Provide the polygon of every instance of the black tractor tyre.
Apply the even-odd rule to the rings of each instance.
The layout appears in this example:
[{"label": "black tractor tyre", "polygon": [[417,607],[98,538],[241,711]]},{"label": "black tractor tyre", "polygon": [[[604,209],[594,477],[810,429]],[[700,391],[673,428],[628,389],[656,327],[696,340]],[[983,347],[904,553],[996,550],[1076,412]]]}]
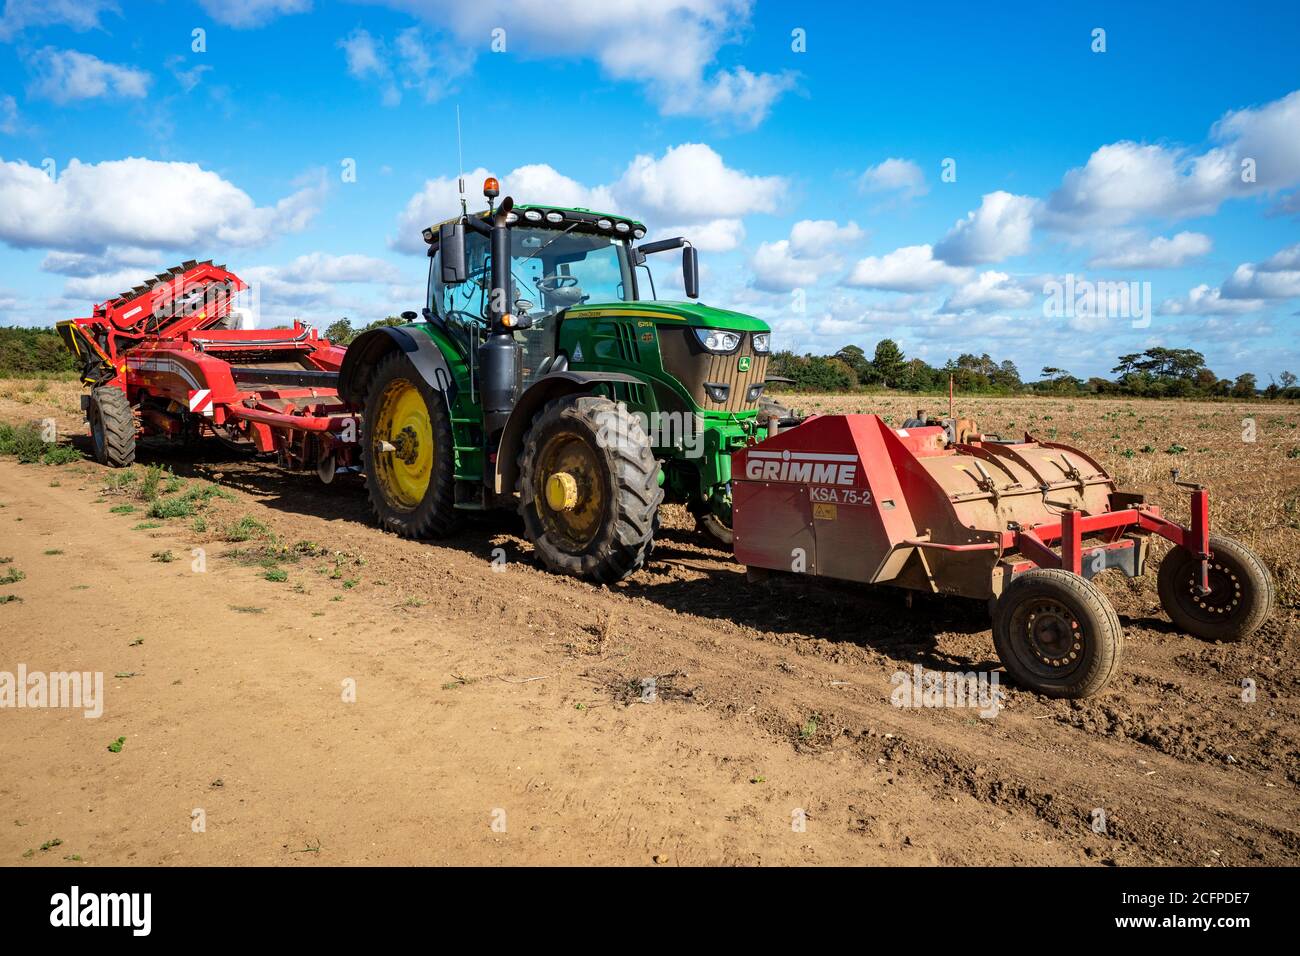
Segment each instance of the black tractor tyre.
[{"label": "black tractor tyre", "polygon": [[1094,583],[1062,569],[1037,569],[1020,574],[1006,587],[993,609],[993,640],[999,656],[1011,677],[1022,687],[1052,698],[1084,698],[1100,692],[1119,668],[1123,650],[1123,629],[1113,607]]},{"label": "black tractor tyre", "polygon": [[136,423],[133,411],[123,390],[115,386],[100,386],[91,391],[87,412],[95,458],[101,464],[113,467],[128,467],[134,463],[136,454]]},{"label": "black tractor tyre", "polygon": [[1210,593],[1202,596],[1196,592],[1201,564],[1195,555],[1181,547],[1172,548],[1162,560],[1157,575],[1157,589],[1162,606],[1175,625],[1184,631],[1204,639],[1234,642],[1243,640],[1257,630],[1269,616],[1275,600],[1274,582],[1267,568],[1256,554],[1236,539],[1223,535],[1211,535],[1209,542],[1211,556],[1209,572]]},{"label": "black tractor tyre", "polygon": [[[659,466],[637,417],[623,413],[611,399],[587,394],[571,394],[548,402],[533,419],[518,458],[519,513],[539,559],[550,570],[603,583],[618,582],[642,567],[651,552],[663,490],[659,484]],[[548,499],[548,482],[562,478],[565,499],[557,504]]]},{"label": "black tractor tyre", "polygon": [[694,514],[697,531],[706,537],[713,546],[729,552],[734,548],[734,536],[733,529],[711,510],[701,510]]},{"label": "black tractor tyre", "polygon": [[[455,508],[454,442],[450,415],[443,396],[424,379],[403,352],[393,351],[381,359],[370,382],[364,401],[364,422],[361,455],[367,493],[373,514],[381,528],[406,538],[419,539],[442,537],[455,531],[461,523],[461,516]],[[432,459],[427,486],[418,498],[413,494],[404,500],[399,496],[394,472],[402,463],[380,456],[399,456],[402,452],[384,452],[381,444],[397,436],[390,432],[394,423],[385,405],[403,392],[411,395],[411,390],[422,399],[424,416],[432,439]]]}]

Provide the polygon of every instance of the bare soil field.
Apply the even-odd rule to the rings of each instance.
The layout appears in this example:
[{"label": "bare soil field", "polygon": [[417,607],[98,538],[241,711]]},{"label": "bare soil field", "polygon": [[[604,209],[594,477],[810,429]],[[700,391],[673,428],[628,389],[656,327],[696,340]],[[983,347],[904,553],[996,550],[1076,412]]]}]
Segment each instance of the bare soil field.
[{"label": "bare soil field", "polygon": [[[887,864],[1294,865],[1300,861],[1300,408],[1286,405],[1023,399],[960,399],[958,408],[990,433],[1038,436],[1077,445],[1100,459],[1126,489],[1143,492],[1184,521],[1187,495],[1170,484],[1169,468],[1210,486],[1213,525],[1254,547],[1275,573],[1280,607],[1263,629],[1242,645],[1206,643],[1175,631],[1159,608],[1153,578],[1099,577],[1126,627],[1126,660],[1105,694],[1083,702],[1052,701],[1008,686],[1003,711],[989,720],[968,709],[894,708],[891,675],[912,669],[986,670],[997,666],[984,605],[856,589],[823,582],[760,586],[694,534],[682,509],[668,507],[652,561],[626,582],[606,589],[537,569],[512,516],[483,517],[443,542],[405,542],[373,528],[359,480],[323,485],[207,446],[183,452],[145,446],[129,478],[88,461],[53,467],[0,459],[0,559],[21,577],[1,587],[0,671],[103,671],[103,716],[56,709],[0,709],[0,860],[7,864]],[[55,418],[66,435],[83,435],[76,384],[0,381],[0,422]],[[899,424],[919,407],[940,413],[947,400],[896,396],[791,396],[800,411],[877,411]],[[658,692],[643,700],[642,681],[652,676]]]}]

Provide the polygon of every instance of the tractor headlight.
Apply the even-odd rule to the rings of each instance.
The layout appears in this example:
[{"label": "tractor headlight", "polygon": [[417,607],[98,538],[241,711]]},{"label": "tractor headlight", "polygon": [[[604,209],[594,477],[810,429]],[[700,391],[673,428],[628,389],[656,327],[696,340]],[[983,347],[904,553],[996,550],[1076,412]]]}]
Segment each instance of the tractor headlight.
[{"label": "tractor headlight", "polygon": [[717,403],[724,403],[728,400],[730,387],[729,385],[722,383],[706,383],[704,385],[704,389],[708,397],[713,401]]},{"label": "tractor headlight", "polygon": [[765,332],[763,333],[755,333],[752,337],[752,347],[755,352],[761,354],[768,354],[770,349],[770,333]]},{"label": "tractor headlight", "polygon": [[695,328],[694,332],[702,347],[708,351],[717,354],[723,354],[734,352],[739,346],[742,336],[736,332],[715,329]]}]

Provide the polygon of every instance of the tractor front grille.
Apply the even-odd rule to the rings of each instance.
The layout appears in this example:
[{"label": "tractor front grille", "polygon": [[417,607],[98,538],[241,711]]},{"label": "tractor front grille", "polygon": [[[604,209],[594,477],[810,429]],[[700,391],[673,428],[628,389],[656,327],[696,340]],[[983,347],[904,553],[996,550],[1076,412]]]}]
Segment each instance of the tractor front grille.
[{"label": "tractor front grille", "polygon": [[[659,329],[662,361],[666,371],[680,381],[690,393],[695,404],[707,411],[743,412],[757,408],[757,398],[748,399],[750,388],[764,383],[768,356],[753,352],[750,333],[744,333],[742,343],[734,353],[720,355],[711,353],[702,347],[690,328],[667,328],[661,325]],[[726,401],[718,401],[709,395],[705,385],[727,387]],[[749,369],[742,371],[741,365],[744,358],[748,359]]]}]

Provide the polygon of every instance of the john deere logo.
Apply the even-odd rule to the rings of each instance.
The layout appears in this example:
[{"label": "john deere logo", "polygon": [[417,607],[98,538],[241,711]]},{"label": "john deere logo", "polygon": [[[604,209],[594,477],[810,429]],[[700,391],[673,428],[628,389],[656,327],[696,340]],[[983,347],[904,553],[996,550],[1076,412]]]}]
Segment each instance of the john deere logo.
[{"label": "john deere logo", "polygon": [[747,356],[739,357],[738,366],[739,371],[746,372],[750,370],[751,364],[751,357]]}]

